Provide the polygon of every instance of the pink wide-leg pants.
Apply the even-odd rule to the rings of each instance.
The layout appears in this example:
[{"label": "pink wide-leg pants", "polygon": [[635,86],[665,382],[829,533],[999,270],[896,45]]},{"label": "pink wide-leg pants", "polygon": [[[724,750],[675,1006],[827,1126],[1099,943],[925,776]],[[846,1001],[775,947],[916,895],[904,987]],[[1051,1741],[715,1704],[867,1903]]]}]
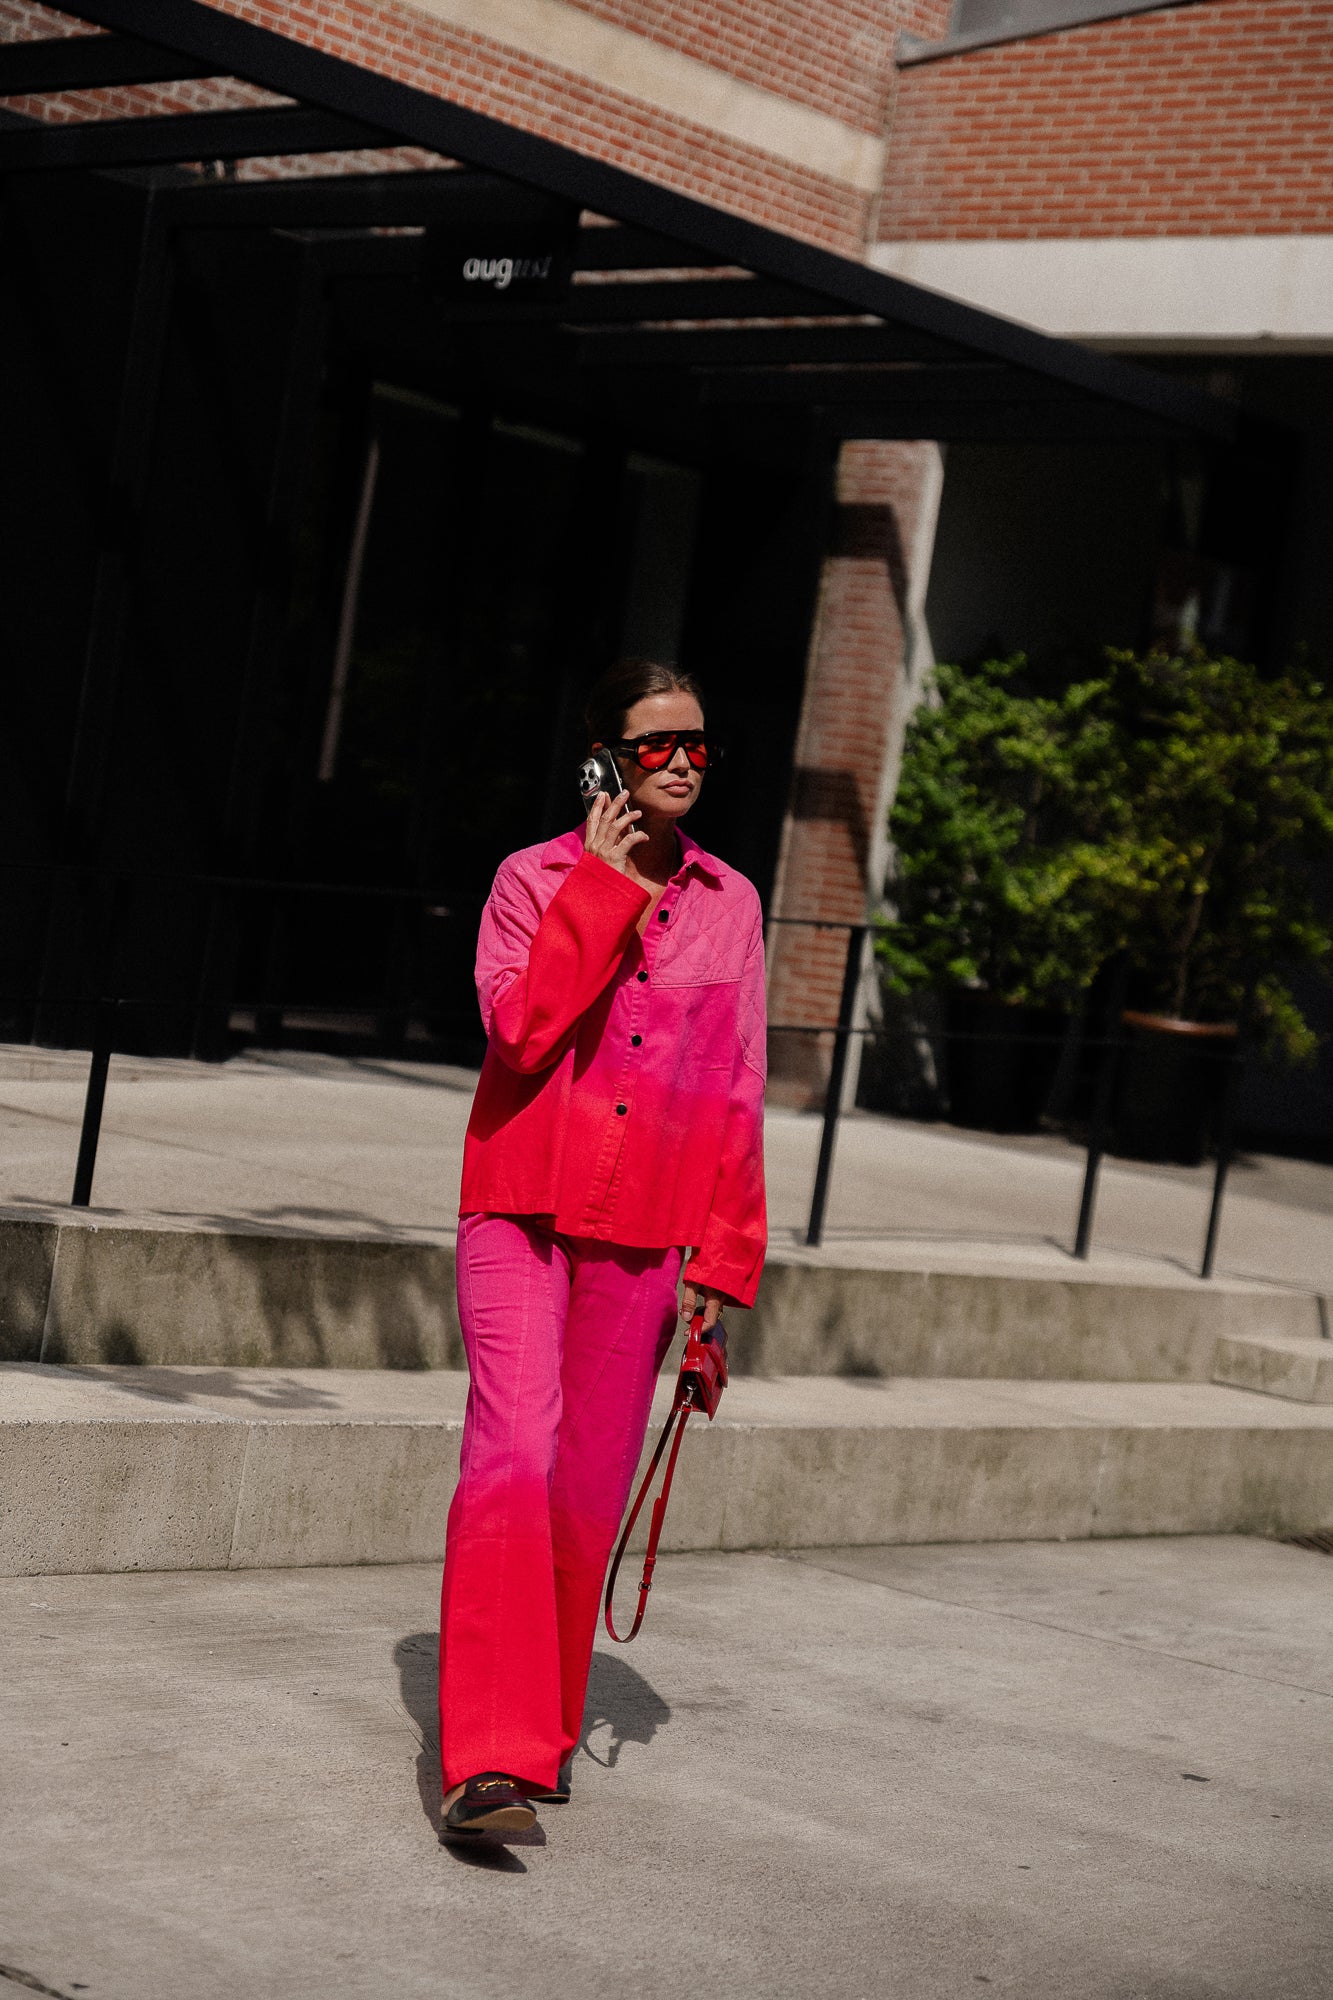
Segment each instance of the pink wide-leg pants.
[{"label": "pink wide-leg pants", "polygon": [[461,1449],[460,1480],[449,1512],[441,1610],[441,1753],[445,1789],[483,1771],[504,1771],[538,1788],[549,1788],[579,1739],[602,1584],[646,1430],[653,1386],[674,1332],[680,1249],[632,1249],[556,1235],[531,1218],[471,1214],[460,1223],[457,1262],[459,1311],[471,1378]]}]

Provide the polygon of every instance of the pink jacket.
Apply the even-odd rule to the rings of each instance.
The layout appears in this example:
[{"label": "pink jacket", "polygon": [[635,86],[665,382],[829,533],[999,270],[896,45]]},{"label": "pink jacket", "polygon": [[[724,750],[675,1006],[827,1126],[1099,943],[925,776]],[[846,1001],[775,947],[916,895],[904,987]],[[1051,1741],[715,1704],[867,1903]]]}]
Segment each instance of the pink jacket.
[{"label": "pink jacket", "polygon": [[475,979],[489,1044],[466,1136],[460,1210],[546,1216],[559,1233],[637,1247],[694,1246],[685,1276],[747,1306],[754,1301],[767,1243],[762,1144],[765,1061],[764,963],[760,904],[752,884],[680,834],[683,857],[642,940],[635,928],[651,898],[646,890],[584,849],[580,832],[511,854],[499,870],[480,925]]}]

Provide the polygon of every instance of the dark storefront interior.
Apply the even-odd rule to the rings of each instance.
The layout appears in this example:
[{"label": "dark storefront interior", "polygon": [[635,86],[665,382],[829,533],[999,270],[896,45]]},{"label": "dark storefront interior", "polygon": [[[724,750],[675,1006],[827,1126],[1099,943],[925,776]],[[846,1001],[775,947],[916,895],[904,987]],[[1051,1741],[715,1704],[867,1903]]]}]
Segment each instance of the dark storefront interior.
[{"label": "dark storefront interior", "polygon": [[[470,1058],[478,1041],[470,968],[477,910],[501,855],[573,824],[582,691],[621,652],[676,657],[702,677],[732,756],[696,827],[768,891],[776,860],[839,440],[848,436],[1153,440],[1227,430],[1232,418],[1189,390],[999,323],[588,163],[582,195],[559,148],[541,189],[468,169],[261,181],[233,178],[235,158],[426,137],[413,99],[395,133],[349,129],[336,65],[314,73],[324,107],[169,118],[50,128],[10,121],[0,133],[0,362],[7,406],[2,641],[9,660],[0,1036],[85,1044],[99,996],[122,998],[120,1045],[219,1056],[246,1037]],[[80,58],[143,73],[243,73],[296,94],[255,52],[285,61],[289,46],[213,12],[182,6],[184,57],[116,38]],[[130,4],[85,10],[111,27]],[[459,134],[443,128],[435,144],[457,158]]]},{"label": "dark storefront interior", "polygon": [[[591,679],[622,651],[685,659],[716,692],[715,717],[736,750],[728,777],[698,814],[700,830],[762,882],[772,877],[818,563],[820,501],[828,481],[799,436],[747,453],[741,425],[703,441],[672,425],[648,397],[590,413],[441,339],[428,289],[320,269],[320,245],[254,231],[182,233],[173,242],[157,401],[148,436],[130,441],[140,529],[126,555],[118,669],[70,773],[99,546],[97,447],[115,424],[116,364],[129,308],[114,288],[133,261],[138,202],[128,190],[65,183],[10,202],[7,223],[66,307],[55,352],[29,314],[36,285],[8,294],[6,377],[25,382],[24,492],[11,489],[6,636],[20,718],[10,736],[6,854],[27,864],[5,944],[6,1035],[78,1040],[87,1027],[63,1003],[105,991],[164,1003],[125,1028],[154,1047],[217,1046],[229,1031],[252,1032],[255,1003],[285,1002],[287,1034],[319,1035],[312,1008],[342,1011],[325,1031],[388,1045],[410,1025],[414,1045],[466,1053],[476,1038],[469,971],[476,912],[503,853],[574,824],[582,697]],[[190,876],[349,886],[369,893],[336,896],[190,883]],[[65,261],[80,223],[91,254]],[[258,1032],[278,1032],[271,1006]]]}]

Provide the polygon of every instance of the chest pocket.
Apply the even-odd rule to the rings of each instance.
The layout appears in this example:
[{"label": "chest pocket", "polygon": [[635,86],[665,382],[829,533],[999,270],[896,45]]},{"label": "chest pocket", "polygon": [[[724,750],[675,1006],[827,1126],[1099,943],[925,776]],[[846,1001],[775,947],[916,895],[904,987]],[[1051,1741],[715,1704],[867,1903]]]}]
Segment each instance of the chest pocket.
[{"label": "chest pocket", "polygon": [[659,940],[653,962],[653,985],[663,989],[695,986],[736,984],[742,976],[748,942],[747,927],[726,920],[728,915],[719,891],[697,881],[690,883],[672,913],[670,923]]}]

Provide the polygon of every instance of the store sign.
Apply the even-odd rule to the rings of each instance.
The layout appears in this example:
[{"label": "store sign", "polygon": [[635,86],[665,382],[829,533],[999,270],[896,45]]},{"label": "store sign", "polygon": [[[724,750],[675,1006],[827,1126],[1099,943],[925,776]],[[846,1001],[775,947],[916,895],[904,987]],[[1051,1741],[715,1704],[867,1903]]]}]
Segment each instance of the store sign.
[{"label": "store sign", "polygon": [[538,211],[502,219],[484,216],[431,231],[429,264],[433,290],[440,296],[461,301],[534,299],[560,295],[568,286],[572,275],[577,229],[577,213],[564,204],[545,204]]},{"label": "store sign", "polygon": [[553,250],[541,254],[506,254],[487,256],[469,255],[462,260],[460,275],[463,285],[493,288],[497,292],[503,292],[516,282],[520,285],[548,285],[555,274],[556,258]]}]

